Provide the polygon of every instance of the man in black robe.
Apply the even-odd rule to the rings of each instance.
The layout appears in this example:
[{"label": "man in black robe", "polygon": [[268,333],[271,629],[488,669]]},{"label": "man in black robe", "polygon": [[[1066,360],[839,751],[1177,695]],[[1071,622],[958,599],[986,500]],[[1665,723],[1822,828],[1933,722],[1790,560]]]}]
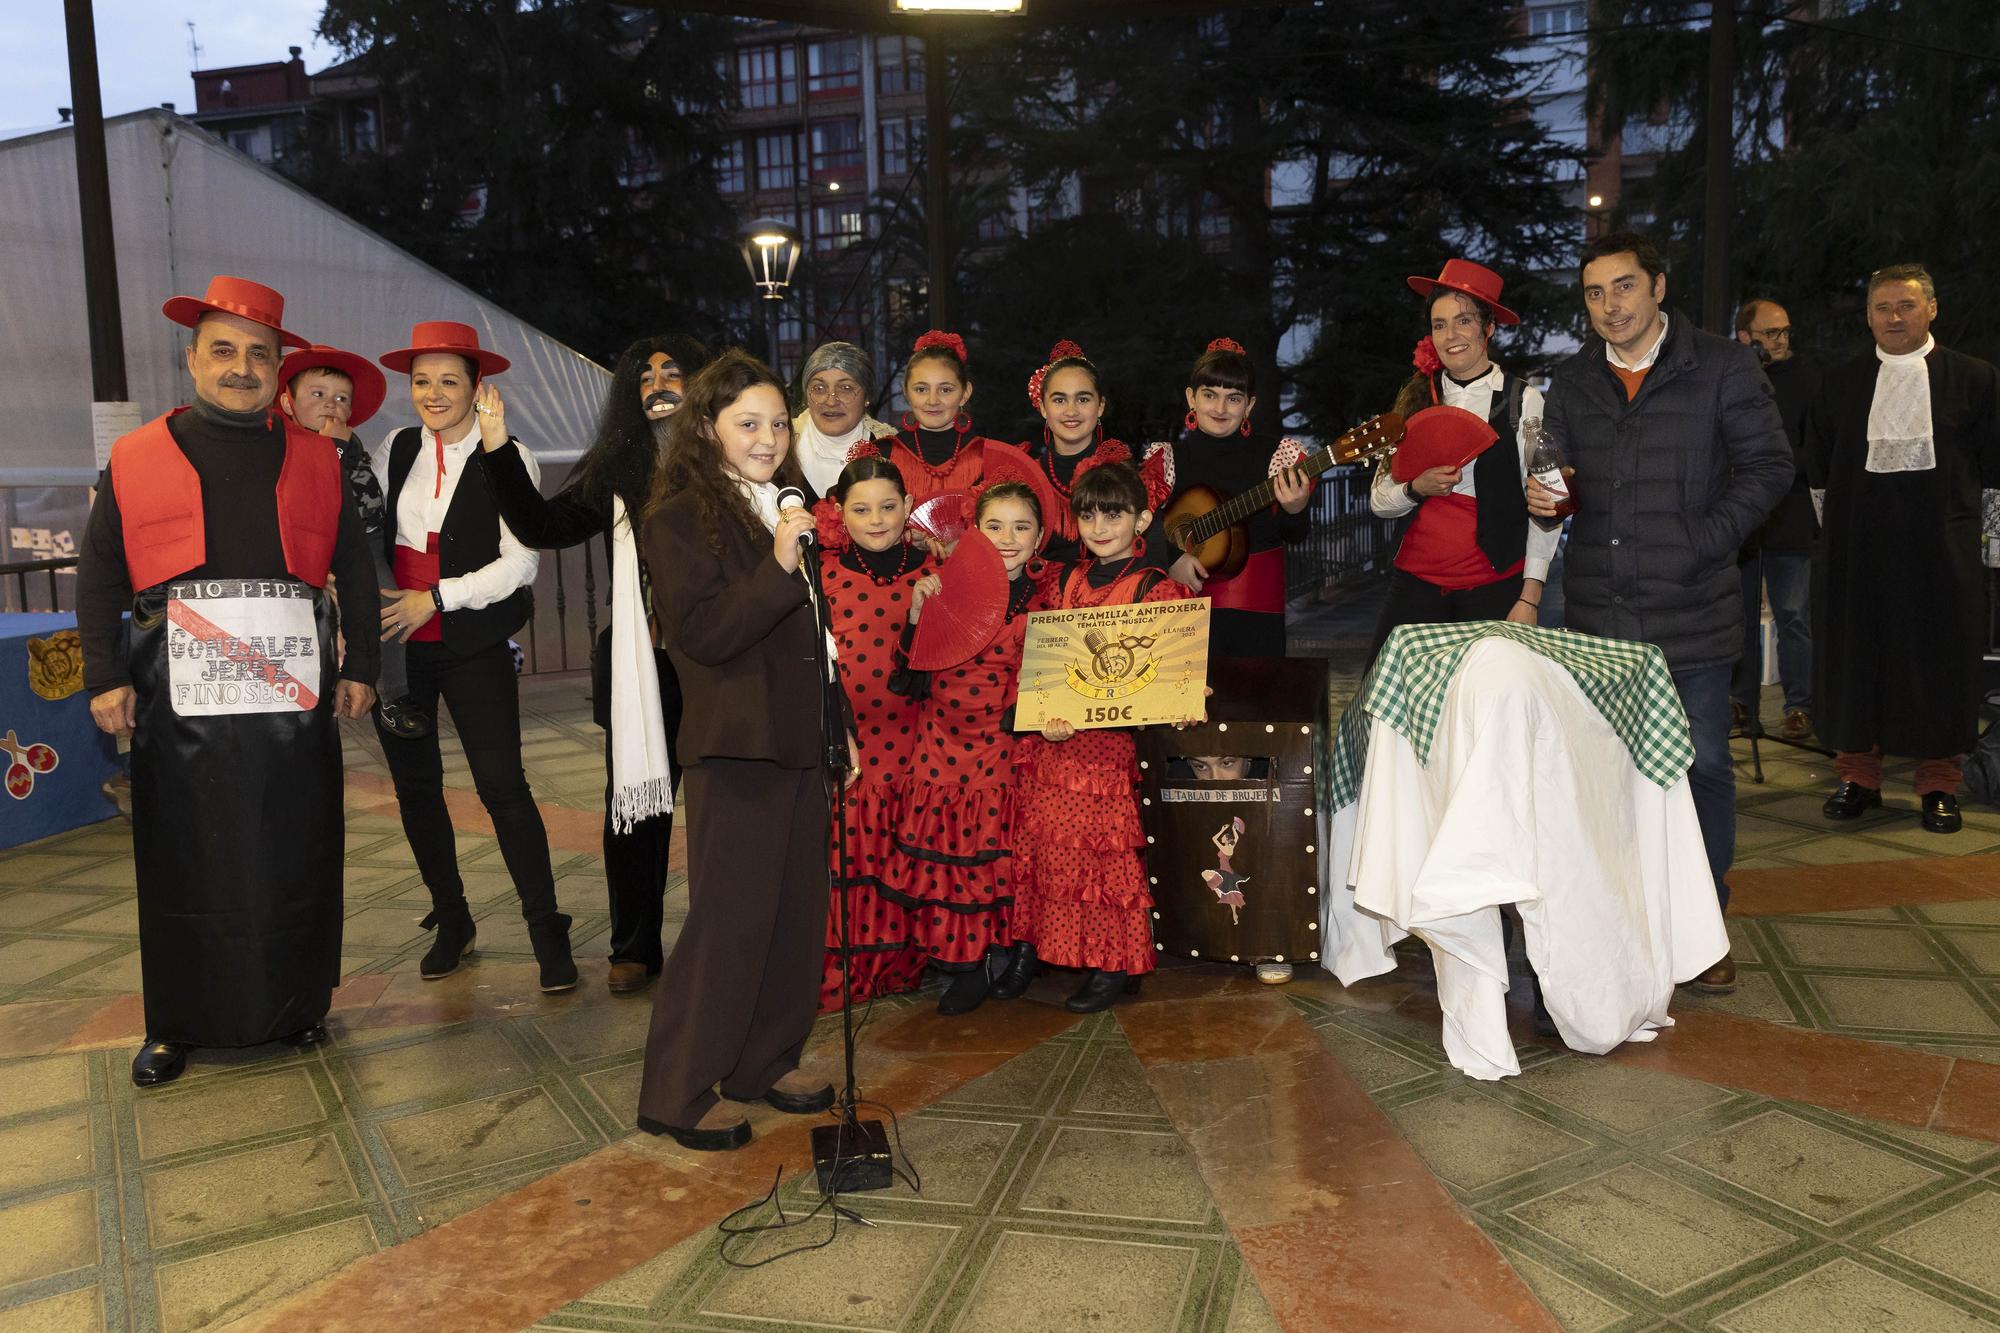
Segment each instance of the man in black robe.
[{"label": "man in black robe", "polygon": [[[134,1084],[151,1087],[177,1078],[195,1046],[317,1045],[339,972],[343,878],[342,765],[336,714],[359,719],[372,707],[380,628],[372,560],[332,442],[275,413],[282,345],[305,343],[282,329],[283,297],[260,284],[219,276],[204,298],[174,297],[162,312],[195,331],[187,360],[195,403],[148,423],[116,442],[90,514],[79,565],[78,617],[93,718],[104,731],[132,737],[134,849],[147,1040],[132,1063]],[[327,574],[335,574],[347,655],[335,680]]]},{"label": "man in black robe", "polygon": [[1815,669],[1818,732],[1836,751],[1837,789],[1824,804],[1826,818],[1848,821],[1881,804],[1883,752],[1919,758],[1915,779],[1924,829],[1941,834],[1959,830],[1959,760],[1977,739],[1980,669],[1986,638],[1986,574],[1981,561],[1982,489],[2000,484],[2000,370],[1985,362],[1938,346],[1930,331],[1938,309],[1932,277],[1918,265],[1897,265],[1870,275],[1866,311],[1875,349],[1829,376],[1807,415],[1808,476],[1823,506],[1824,546],[1818,581]]}]

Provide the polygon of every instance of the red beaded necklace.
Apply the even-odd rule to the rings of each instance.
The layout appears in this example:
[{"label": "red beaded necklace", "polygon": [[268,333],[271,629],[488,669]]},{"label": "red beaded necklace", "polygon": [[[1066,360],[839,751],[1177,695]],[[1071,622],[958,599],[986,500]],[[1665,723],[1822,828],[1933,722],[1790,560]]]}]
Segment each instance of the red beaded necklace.
[{"label": "red beaded necklace", "polygon": [[971,436],[971,420],[961,414],[955,421],[956,442],[952,454],[940,464],[933,465],[926,460],[919,444],[917,432],[923,429],[913,414],[905,413],[902,426],[910,433],[908,441],[899,441],[925,471],[941,481],[950,475],[964,453],[976,437]]}]

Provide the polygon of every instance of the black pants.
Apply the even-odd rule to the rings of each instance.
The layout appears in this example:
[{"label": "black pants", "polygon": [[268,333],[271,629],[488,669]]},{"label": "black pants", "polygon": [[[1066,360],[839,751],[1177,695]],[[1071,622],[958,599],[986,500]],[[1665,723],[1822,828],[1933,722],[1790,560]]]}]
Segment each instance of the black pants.
[{"label": "black pants", "polygon": [[[607,720],[605,748],[607,784],[603,848],[610,916],[610,961],[642,963],[652,975],[662,969],[663,906],[674,817],[672,812],[635,823],[628,833],[616,833],[610,813],[613,795],[611,730]],[[678,679],[666,652],[655,651],[661,704],[671,770],[677,780],[681,775],[676,745],[683,704]]]},{"label": "black pants", "polygon": [[1480,587],[1452,592],[1398,569],[1392,569],[1386,599],[1369,655],[1371,663],[1395,627],[1407,624],[1440,624],[1504,619],[1522,594],[1523,576],[1517,573]]},{"label": "black pants", "polygon": [[793,770],[756,760],[709,759],[689,767],[683,777],[693,815],[688,825],[690,912],[655,991],[638,1108],[643,1117],[671,1126],[691,1127],[717,1102],[716,1088],[733,1100],[755,1100],[795,1067],[814,1022],[824,961],[829,887],[827,848],[829,809],[821,771]]},{"label": "black pants", "polygon": [[[546,830],[522,768],[517,678],[510,648],[504,640],[462,657],[441,642],[411,643],[407,649],[408,687],[420,706],[435,716],[440,697],[451,713],[479,798],[491,817],[502,855],[520,899],[524,918],[532,925],[555,914],[557,906]],[[444,793],[441,754],[437,734],[402,740],[377,726],[398,798],[403,825],[434,906],[441,909],[464,903],[464,884],[457,865],[454,835]]]}]

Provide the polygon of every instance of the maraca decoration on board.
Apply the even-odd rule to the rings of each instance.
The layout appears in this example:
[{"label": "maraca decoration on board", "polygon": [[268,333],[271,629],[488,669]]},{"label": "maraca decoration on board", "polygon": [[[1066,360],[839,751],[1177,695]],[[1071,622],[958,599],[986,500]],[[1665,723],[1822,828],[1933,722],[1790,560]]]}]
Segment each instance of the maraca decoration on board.
[{"label": "maraca decoration on board", "polygon": [[24,800],[32,793],[36,775],[48,773],[58,766],[58,753],[51,747],[43,743],[21,744],[13,730],[8,730],[0,743],[0,748],[12,759],[5,772],[4,783],[7,794],[15,800]]}]

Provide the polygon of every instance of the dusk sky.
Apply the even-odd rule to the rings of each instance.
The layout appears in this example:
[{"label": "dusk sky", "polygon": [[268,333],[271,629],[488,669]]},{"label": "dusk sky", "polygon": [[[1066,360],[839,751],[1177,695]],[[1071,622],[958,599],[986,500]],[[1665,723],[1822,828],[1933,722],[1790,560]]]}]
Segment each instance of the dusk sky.
[{"label": "dusk sky", "polygon": [[[101,91],[107,116],[172,101],[183,113],[193,111],[188,21],[202,47],[202,69],[286,60],[288,46],[301,45],[308,71],[316,71],[340,57],[313,36],[323,5],[321,0],[260,0],[252,6],[237,0],[96,0],[95,9]],[[5,80],[0,80],[0,134],[58,124],[57,107],[71,105],[62,0],[11,0],[0,6],[0,50],[7,53]]]}]

